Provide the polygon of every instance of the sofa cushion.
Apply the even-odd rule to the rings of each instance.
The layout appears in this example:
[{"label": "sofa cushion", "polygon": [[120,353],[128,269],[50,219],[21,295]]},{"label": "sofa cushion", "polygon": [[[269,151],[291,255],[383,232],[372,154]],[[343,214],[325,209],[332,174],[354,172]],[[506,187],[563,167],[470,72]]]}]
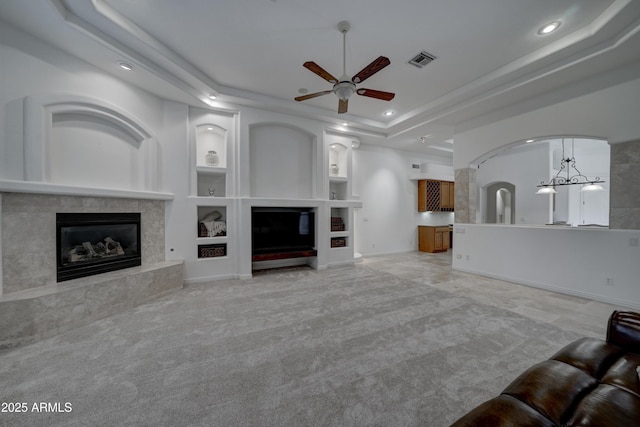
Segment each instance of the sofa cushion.
[{"label": "sofa cushion", "polygon": [[547,360],[528,369],[524,372],[505,389],[503,393],[511,396],[528,405],[557,424],[561,424],[572,414],[566,414],[584,395],[597,386],[598,381],[594,378],[578,368],[556,360]]},{"label": "sofa cushion", "polygon": [[615,345],[609,344],[599,339],[593,338],[582,338],[568,345],[555,354],[551,359],[560,361],[566,363],[584,371],[595,378],[600,379],[611,366],[625,353],[624,349]]},{"label": "sofa cushion", "polygon": [[463,418],[452,424],[452,427],[557,427],[554,423],[524,403],[510,396],[505,395],[501,395],[480,405],[470,412]]},{"label": "sofa cushion", "polygon": [[640,399],[635,395],[617,387],[603,384],[599,386],[584,398],[579,404],[572,417],[566,425],[570,426],[593,427],[604,427],[637,426],[640,419]]},{"label": "sofa cushion", "polygon": [[623,388],[640,398],[640,382],[636,370],[640,362],[640,354],[636,353],[627,353],[616,362],[605,374],[601,380],[602,383],[612,385]]}]

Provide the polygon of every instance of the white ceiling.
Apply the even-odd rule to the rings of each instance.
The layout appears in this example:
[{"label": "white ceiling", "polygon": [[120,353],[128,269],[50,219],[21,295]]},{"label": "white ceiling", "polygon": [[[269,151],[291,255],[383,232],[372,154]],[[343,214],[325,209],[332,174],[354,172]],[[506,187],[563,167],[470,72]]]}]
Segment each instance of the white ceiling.
[{"label": "white ceiling", "polygon": [[[508,106],[535,98],[612,69],[621,69],[640,60],[640,0],[400,0],[396,2],[377,0],[51,0],[0,0],[0,19],[162,97],[202,106],[226,107],[231,103],[255,106],[281,112],[322,119],[338,130],[343,121],[366,142],[404,149],[451,157],[453,129],[463,123],[468,127],[516,113]],[[359,86],[397,93],[391,102],[353,95],[347,114],[337,115],[337,99],[331,94],[302,102],[293,101],[301,87],[313,92],[331,89],[331,84],[301,66],[306,61],[313,61],[338,78],[342,73],[342,36],[336,25],[344,19],[352,24],[347,36],[347,75],[352,76],[380,55],[388,56],[392,63]],[[423,49],[438,58],[421,70],[406,62]],[[545,37],[536,34],[541,25],[554,20],[563,22],[558,31]],[[118,60],[130,61],[135,67],[131,73],[120,72],[116,65]],[[220,96],[213,102],[206,98],[212,91]],[[396,114],[388,118],[382,113],[392,109]],[[427,136],[425,143],[420,143],[419,136]]]}]

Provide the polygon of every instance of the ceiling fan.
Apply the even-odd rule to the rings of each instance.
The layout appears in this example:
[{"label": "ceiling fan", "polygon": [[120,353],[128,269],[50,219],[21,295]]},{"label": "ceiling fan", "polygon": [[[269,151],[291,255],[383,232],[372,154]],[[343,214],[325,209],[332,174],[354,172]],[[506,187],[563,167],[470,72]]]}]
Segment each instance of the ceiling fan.
[{"label": "ceiling fan", "polygon": [[303,66],[322,78],[333,84],[333,89],[305,95],[294,98],[297,101],[302,101],[325,95],[333,92],[338,98],[339,102],[338,107],[338,113],[342,114],[347,112],[349,98],[354,92],[360,95],[387,101],[393,100],[395,93],[363,88],[357,88],[356,85],[362,82],[390,64],[390,60],[386,57],[380,56],[372,62],[350,79],[346,73],[346,34],[350,28],[350,23],[347,21],[341,21],[338,25],[338,29],[343,35],[343,73],[339,80],[336,78],[313,61],[304,62]]}]

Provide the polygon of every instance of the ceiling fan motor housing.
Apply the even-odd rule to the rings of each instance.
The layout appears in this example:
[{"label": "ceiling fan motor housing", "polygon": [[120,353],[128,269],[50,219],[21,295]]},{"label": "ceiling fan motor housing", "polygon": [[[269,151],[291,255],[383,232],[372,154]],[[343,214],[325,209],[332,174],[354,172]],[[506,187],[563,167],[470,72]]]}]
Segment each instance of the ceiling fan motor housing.
[{"label": "ceiling fan motor housing", "polygon": [[340,81],[339,83],[335,84],[333,88],[333,92],[339,99],[344,100],[348,100],[353,93],[354,93],[356,89],[356,85],[350,81]]}]

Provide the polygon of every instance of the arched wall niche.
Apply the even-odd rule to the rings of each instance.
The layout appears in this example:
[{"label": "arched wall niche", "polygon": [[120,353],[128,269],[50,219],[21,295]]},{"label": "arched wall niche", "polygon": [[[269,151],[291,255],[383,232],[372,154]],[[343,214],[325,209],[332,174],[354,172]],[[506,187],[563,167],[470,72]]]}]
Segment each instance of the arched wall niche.
[{"label": "arched wall niche", "polygon": [[219,167],[226,167],[227,163],[227,147],[228,130],[218,125],[211,123],[204,123],[196,126],[196,165],[202,165],[206,164],[205,157],[208,151],[215,151],[219,158]]},{"label": "arched wall niche", "polygon": [[23,142],[24,162],[24,181],[41,182],[91,188],[108,188],[128,190],[158,191],[160,187],[161,154],[159,145],[148,128],[132,114],[116,106],[98,99],[64,95],[45,97],[24,97],[24,123]]},{"label": "arched wall niche", "polygon": [[329,146],[329,156],[330,174],[343,177],[347,177],[348,173],[348,164],[349,160],[348,153],[349,147],[341,142],[332,142]]},{"label": "arched wall niche", "polygon": [[316,197],[315,183],[317,152],[317,136],[303,129],[288,124],[268,122],[250,124],[249,133],[250,188],[251,197],[259,197],[301,199],[311,199]]},{"label": "arched wall niche", "polygon": [[[506,187],[511,193],[512,210],[512,224],[538,224],[595,225],[604,226],[608,225],[608,215],[601,213],[608,212],[608,197],[582,197],[579,185],[557,187],[558,194],[552,196],[536,194],[537,186],[542,182],[547,182],[559,171],[562,154],[562,141],[565,147],[564,158],[573,156],[580,172],[590,178],[599,177],[605,181],[609,181],[610,155],[609,145],[605,139],[598,137],[567,135],[556,135],[539,137],[516,141],[495,149],[479,157],[470,164],[470,168],[475,169],[475,187],[477,192],[476,223],[496,223],[497,219],[489,212],[495,201],[492,184],[504,181],[513,185],[513,191]],[[571,170],[571,176],[576,171]],[[609,188],[606,182],[605,189]]]}]

